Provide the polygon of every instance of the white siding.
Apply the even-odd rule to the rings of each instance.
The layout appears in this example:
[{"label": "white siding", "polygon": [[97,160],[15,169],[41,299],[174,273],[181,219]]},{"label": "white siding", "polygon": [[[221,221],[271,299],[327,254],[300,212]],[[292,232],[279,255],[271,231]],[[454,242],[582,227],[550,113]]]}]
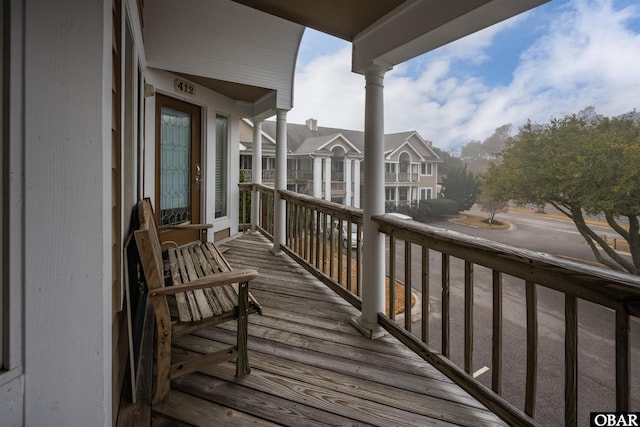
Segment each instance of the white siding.
[{"label": "white siding", "polygon": [[25,425],[111,426],[111,314],[112,306],[111,283],[111,169],[111,5],[109,1],[97,4],[80,0],[68,0],[64,6],[48,0],[35,0],[27,3],[25,14],[26,35],[25,48],[25,182],[24,267]]}]

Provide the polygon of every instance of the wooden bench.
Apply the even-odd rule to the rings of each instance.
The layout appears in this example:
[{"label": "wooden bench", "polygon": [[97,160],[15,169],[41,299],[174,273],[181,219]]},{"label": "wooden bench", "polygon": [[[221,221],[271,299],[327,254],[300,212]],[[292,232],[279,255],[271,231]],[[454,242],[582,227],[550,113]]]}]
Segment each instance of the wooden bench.
[{"label": "wooden bench", "polygon": [[[243,376],[249,373],[247,349],[247,314],[261,311],[259,305],[248,292],[248,282],[258,276],[253,269],[233,270],[213,243],[196,241],[179,247],[174,244],[168,248],[164,257],[158,229],[155,224],[151,202],[146,198],[138,203],[140,226],[134,234],[156,321],[156,382],[153,403],[160,403],[168,397],[171,379],[197,370],[208,365],[236,360],[236,376]],[[233,319],[238,319],[236,346],[178,363],[171,364],[171,347],[172,339],[211,325],[215,325]]]}]

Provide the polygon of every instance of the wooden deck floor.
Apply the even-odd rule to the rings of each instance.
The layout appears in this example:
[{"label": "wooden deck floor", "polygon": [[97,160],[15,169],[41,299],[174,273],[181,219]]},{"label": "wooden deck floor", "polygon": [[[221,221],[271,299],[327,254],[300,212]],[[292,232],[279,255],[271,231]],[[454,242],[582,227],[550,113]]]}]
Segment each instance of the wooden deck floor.
[{"label": "wooden deck floor", "polygon": [[[251,315],[249,327],[249,354],[251,374],[241,379],[234,378],[234,364],[220,365],[208,371],[190,374],[173,381],[169,401],[152,408],[152,425],[265,426],[276,425],[299,426],[333,425],[344,426],[369,425],[388,426],[505,425],[502,421],[430,366],[389,336],[373,341],[362,337],[348,322],[358,312],[286,256],[274,256],[269,251],[270,243],[261,236],[245,235],[227,242],[225,256],[234,268],[249,267],[258,269],[260,276],[250,284],[252,293],[263,306],[264,315]],[[175,358],[190,352],[235,342],[234,323],[230,322],[220,327],[213,327],[182,339],[174,347]]]}]

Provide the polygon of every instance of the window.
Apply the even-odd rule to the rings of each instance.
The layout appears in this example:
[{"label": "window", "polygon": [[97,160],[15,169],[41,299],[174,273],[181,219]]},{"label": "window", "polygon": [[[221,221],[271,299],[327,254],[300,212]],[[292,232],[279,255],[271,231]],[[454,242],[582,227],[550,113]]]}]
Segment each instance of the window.
[{"label": "window", "polygon": [[407,201],[408,199],[408,188],[406,187],[401,187],[403,188],[399,188],[399,200],[402,201]]},{"label": "window", "polygon": [[385,163],[385,173],[395,173],[396,168],[396,164],[394,163]]},{"label": "window", "polygon": [[432,163],[428,163],[424,162],[421,165],[421,174],[423,175],[432,176]]},{"label": "window", "polygon": [[240,169],[252,169],[252,156],[250,155],[242,155],[241,153],[240,158]]},{"label": "window", "polygon": [[275,158],[269,157],[263,157],[262,160],[262,166],[263,170],[274,170],[275,168]]},{"label": "window", "polygon": [[228,118],[223,116],[216,115],[216,131],[215,154],[215,218],[227,216],[227,192],[228,150]]},{"label": "window", "polygon": [[410,173],[411,158],[407,153],[404,153],[400,154],[400,173]]},{"label": "window", "polygon": [[396,197],[395,192],[395,188],[386,188],[385,191],[385,201],[395,201]]},{"label": "window", "polygon": [[421,190],[421,200],[429,200],[433,198],[432,195],[432,188],[424,188],[422,189]]}]

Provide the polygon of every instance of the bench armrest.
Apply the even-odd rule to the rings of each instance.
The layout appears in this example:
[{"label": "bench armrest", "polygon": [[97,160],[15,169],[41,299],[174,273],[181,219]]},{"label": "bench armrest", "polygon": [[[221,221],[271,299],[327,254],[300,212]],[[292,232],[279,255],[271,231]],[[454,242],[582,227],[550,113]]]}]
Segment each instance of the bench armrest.
[{"label": "bench armrest", "polygon": [[246,269],[244,270],[239,270],[217,273],[211,276],[194,280],[188,283],[170,286],[150,291],[149,297],[167,295],[207,288],[209,288],[237,283],[242,283],[247,282],[257,277],[258,275],[257,271],[252,269]]}]

